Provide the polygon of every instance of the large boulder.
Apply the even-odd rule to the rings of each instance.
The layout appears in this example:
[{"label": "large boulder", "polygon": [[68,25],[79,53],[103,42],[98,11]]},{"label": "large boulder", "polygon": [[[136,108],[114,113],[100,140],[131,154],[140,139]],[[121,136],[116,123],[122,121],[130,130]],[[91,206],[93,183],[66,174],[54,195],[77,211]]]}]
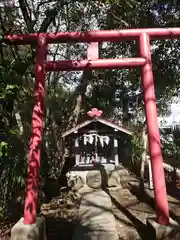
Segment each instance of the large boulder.
[{"label": "large boulder", "polygon": [[108,187],[121,187],[122,188],[121,184],[120,175],[118,172],[119,171],[113,170],[115,171],[108,172]]},{"label": "large boulder", "polygon": [[116,226],[116,222],[112,209],[112,205],[111,200],[108,194],[102,190],[100,189],[94,189],[87,187],[89,186],[85,186],[81,189],[82,195],[81,202],[79,210],[78,219],[79,220],[75,229],[75,231],[72,239],[75,240],[117,240],[118,238]]},{"label": "large boulder", "polygon": [[118,169],[116,170],[118,174],[120,177],[121,184],[124,190],[125,189],[130,189],[130,187],[129,182],[133,180],[137,181],[136,180],[133,176],[133,175],[129,173],[127,169],[123,168]]},{"label": "large boulder", "polygon": [[93,171],[88,171],[87,175],[86,176],[86,184],[91,188],[97,189],[102,187],[102,176],[101,171],[97,170],[91,170]]},{"label": "large boulder", "polygon": [[67,174],[67,186],[71,189],[75,191],[77,191],[82,187],[83,187],[85,183],[82,177],[78,175],[70,174],[71,173]]}]

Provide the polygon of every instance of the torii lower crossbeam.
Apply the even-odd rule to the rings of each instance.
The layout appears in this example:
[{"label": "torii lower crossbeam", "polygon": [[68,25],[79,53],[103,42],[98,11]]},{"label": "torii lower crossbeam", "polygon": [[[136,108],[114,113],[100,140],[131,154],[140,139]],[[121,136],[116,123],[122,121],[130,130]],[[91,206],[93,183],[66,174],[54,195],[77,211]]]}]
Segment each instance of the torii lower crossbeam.
[{"label": "torii lower crossbeam", "polygon": [[[133,29],[119,30],[101,31],[79,32],[42,33],[38,34],[10,35],[5,36],[4,41],[8,44],[37,44],[36,67],[35,100],[32,116],[32,133],[30,143],[30,148],[28,160],[28,179],[27,194],[25,202],[24,217],[24,224],[33,224],[36,220],[37,199],[40,162],[40,145],[42,141],[43,121],[44,96],[45,78],[46,71],[66,71],[90,69],[134,68],[138,67],[142,67],[142,83],[144,91],[144,98],[148,132],[149,146],[152,168],[157,216],[157,223],[164,225],[169,225],[169,215],[163,164],[157,116],[156,101],[154,86],[150,48],[150,40],[161,39],[180,39],[180,28],[164,28],[160,29],[152,28],[147,29]],[[69,60],[65,61],[49,62],[46,61],[46,48],[48,44],[63,42],[100,42],[107,41],[116,42],[123,41],[126,40],[134,40],[139,41],[140,49],[140,55],[136,58],[114,59],[97,59],[97,50],[95,46],[94,52],[96,58],[92,59],[73,61]]]}]

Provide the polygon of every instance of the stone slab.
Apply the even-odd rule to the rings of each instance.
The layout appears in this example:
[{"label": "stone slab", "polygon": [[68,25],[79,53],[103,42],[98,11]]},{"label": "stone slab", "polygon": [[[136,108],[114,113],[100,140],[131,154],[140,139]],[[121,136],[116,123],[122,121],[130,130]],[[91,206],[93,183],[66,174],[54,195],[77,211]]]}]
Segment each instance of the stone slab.
[{"label": "stone slab", "polygon": [[170,222],[168,226],[165,226],[158,224],[154,218],[149,218],[151,219],[147,219],[147,226],[149,234],[149,239],[153,240],[157,239],[155,240],[179,240],[180,238],[180,225],[176,222],[174,220],[170,219]]},{"label": "stone slab", "polygon": [[35,224],[24,224],[24,218],[21,218],[14,226],[11,230],[11,236],[10,240],[46,240],[45,223],[45,218],[43,217],[37,217],[36,222]]},{"label": "stone slab", "polygon": [[78,239],[85,240],[117,240],[118,238],[116,226],[116,222],[112,209],[112,203],[110,198],[109,195],[102,190],[94,189],[87,187],[83,189],[83,192],[80,207],[78,217],[79,220],[77,225],[72,239],[75,240],[80,240]]}]

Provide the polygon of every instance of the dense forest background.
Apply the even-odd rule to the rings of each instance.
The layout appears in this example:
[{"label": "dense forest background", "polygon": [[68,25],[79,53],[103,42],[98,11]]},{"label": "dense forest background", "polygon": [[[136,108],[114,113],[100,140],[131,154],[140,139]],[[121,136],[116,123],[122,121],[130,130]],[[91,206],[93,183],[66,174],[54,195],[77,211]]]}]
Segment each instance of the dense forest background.
[{"label": "dense forest background", "polygon": [[[0,217],[9,217],[23,210],[13,207],[23,201],[27,171],[27,158],[31,128],[31,111],[34,101],[33,95],[35,78],[34,72],[35,56],[35,48],[31,46],[7,46],[3,41],[4,34],[21,33],[75,31],[83,31],[99,29],[119,29],[136,28],[175,27],[180,26],[180,2],[175,0],[164,1],[160,0],[149,1],[145,0],[103,0],[99,1],[81,0],[77,1],[71,0],[15,0],[8,0],[0,2],[0,34],[1,38],[0,51],[0,193]],[[103,111],[103,116],[114,121],[121,121],[123,125],[134,131],[134,144],[137,157],[141,155],[143,143],[140,136],[144,125],[144,110],[143,95],[139,70],[105,70],[107,71],[79,72],[58,72],[46,74],[45,113],[43,142],[41,146],[41,166],[40,189],[51,179],[59,179],[61,172],[62,164],[60,136],[62,132],[76,124],[93,106]],[[159,116],[167,116],[170,112],[170,104],[179,91],[180,75],[179,67],[180,59],[180,41],[176,40],[152,41],[152,54],[154,75],[158,112]],[[48,50],[48,59],[81,59],[86,57],[87,44],[52,44]],[[106,58],[127,57],[138,56],[138,46],[134,41],[117,43],[100,43],[100,58]],[[166,137],[162,140],[162,146],[167,155],[177,155],[179,151],[179,130],[172,138]]]}]

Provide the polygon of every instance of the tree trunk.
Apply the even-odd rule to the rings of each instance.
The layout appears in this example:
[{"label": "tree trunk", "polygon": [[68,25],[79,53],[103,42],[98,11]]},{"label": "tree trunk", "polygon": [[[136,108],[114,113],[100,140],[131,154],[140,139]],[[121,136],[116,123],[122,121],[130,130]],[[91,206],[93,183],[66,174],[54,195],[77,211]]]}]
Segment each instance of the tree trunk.
[{"label": "tree trunk", "polygon": [[92,77],[92,71],[84,71],[82,77],[80,84],[78,87],[76,91],[77,95],[76,96],[76,102],[72,112],[72,114],[69,119],[69,126],[67,127],[73,127],[77,125],[79,118],[80,114],[84,101],[84,97],[86,92],[87,86],[91,77]]}]

